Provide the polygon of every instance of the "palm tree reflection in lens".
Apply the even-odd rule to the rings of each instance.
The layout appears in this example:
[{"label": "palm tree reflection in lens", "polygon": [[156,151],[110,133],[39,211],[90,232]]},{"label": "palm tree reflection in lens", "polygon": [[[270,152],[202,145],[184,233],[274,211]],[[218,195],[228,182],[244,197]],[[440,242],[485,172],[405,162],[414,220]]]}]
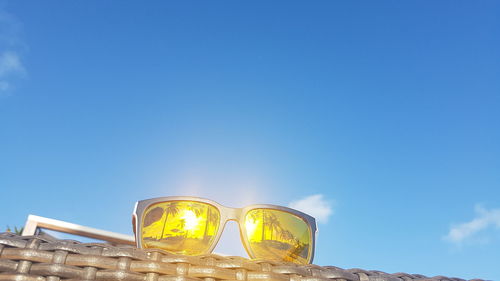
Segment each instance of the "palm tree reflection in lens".
[{"label": "palm tree reflection in lens", "polygon": [[199,202],[183,201],[166,202],[158,203],[151,206],[144,212],[142,232],[142,243],[144,248],[160,248],[174,253],[192,255],[197,255],[205,253],[209,248],[213,241],[218,230],[220,218],[219,210],[211,205]]},{"label": "palm tree reflection in lens", "polygon": [[297,216],[287,212],[268,209],[254,209],[247,213],[245,219],[245,229],[250,249],[257,258],[284,261],[282,260],[298,263],[306,264],[309,262],[312,234],[310,229],[306,222]]}]

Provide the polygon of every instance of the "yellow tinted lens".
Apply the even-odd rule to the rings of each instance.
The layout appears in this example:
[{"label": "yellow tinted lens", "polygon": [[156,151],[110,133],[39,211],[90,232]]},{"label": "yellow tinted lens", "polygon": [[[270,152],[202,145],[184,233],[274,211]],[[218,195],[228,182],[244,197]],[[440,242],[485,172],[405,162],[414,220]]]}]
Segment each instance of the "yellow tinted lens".
[{"label": "yellow tinted lens", "polygon": [[247,243],[255,257],[265,259],[282,261],[286,261],[303,264],[307,264],[310,259],[312,243],[312,235],[311,230],[307,223],[299,217],[288,212],[269,209],[255,209],[248,212],[245,217],[245,228],[247,239]]},{"label": "yellow tinted lens", "polygon": [[174,253],[190,255],[197,255],[206,253],[212,244],[218,231],[220,216],[218,209],[211,205],[204,203],[189,201],[169,201],[155,204],[147,208],[144,213],[142,220],[142,242],[143,248],[160,248]]}]

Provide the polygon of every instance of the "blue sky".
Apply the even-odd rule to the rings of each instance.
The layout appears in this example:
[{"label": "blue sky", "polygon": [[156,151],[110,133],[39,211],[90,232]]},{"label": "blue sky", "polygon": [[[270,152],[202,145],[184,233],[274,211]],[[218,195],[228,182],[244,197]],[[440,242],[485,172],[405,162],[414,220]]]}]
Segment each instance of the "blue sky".
[{"label": "blue sky", "polygon": [[[500,47],[500,1],[460,1],[442,1],[202,1],[148,1],[0,1],[0,188],[3,200],[0,209],[0,224],[22,226],[29,213],[123,233],[131,233],[130,215],[136,200],[168,195],[199,195],[236,208],[250,203],[299,204],[321,218],[315,264],[414,273],[500,280]],[[217,250],[230,254],[243,254],[233,224]]]}]

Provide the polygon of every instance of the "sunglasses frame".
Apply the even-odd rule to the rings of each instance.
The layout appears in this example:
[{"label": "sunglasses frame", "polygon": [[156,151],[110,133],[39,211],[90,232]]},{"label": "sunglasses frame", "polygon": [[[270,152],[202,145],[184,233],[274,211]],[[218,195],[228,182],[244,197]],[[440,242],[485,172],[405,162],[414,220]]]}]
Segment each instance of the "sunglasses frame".
[{"label": "sunglasses frame", "polygon": [[317,228],[315,218],[309,215],[294,209],[286,207],[268,204],[255,204],[246,206],[242,208],[235,208],[227,207],[216,202],[205,198],[186,196],[171,196],[167,197],[161,197],[143,200],[136,202],[132,218],[133,228],[135,236],[136,244],[138,248],[143,248],[141,227],[145,210],[153,204],[174,201],[188,201],[204,203],[212,206],[218,209],[220,216],[220,220],[217,232],[213,241],[209,248],[204,254],[211,253],[218,243],[228,221],[233,221],[237,222],[239,228],[241,241],[251,259],[257,259],[252,251],[247,238],[244,220],[247,213],[252,210],[257,209],[268,209],[281,211],[293,214],[300,218],[306,223],[310,230],[311,242],[310,255],[307,261],[308,264],[312,263],[314,257]]}]

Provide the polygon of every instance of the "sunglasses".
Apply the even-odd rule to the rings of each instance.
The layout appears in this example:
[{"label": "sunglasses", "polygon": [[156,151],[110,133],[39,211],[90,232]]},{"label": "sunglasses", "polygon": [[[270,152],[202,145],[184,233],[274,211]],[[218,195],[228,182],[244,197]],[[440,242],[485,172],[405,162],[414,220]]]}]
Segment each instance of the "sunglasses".
[{"label": "sunglasses", "polygon": [[263,259],[277,261],[285,261],[300,264],[308,264],[312,262],[314,256],[315,236],[317,229],[315,219],[309,215],[293,209],[280,206],[263,204],[247,206],[243,208],[230,208],[208,199],[193,197],[163,197],[139,201],[136,203],[133,215],[133,225],[137,248],[159,248],[175,254],[196,255],[211,253],[218,242],[227,221],[232,220],[238,222],[241,240],[249,256],[254,259]]}]

